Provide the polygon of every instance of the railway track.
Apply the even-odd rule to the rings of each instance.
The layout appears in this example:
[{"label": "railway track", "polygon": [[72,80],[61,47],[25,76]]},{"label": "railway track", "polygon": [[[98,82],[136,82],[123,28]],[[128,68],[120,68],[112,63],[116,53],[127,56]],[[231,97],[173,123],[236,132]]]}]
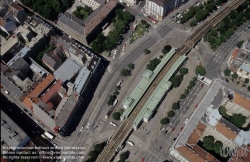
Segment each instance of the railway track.
[{"label": "railway track", "polygon": [[149,89],[147,90],[142,98],[136,106],[136,107],[128,118],[123,121],[123,122],[114,134],[110,141],[106,147],[100,155],[96,161],[99,162],[107,162],[113,157],[117,147],[119,147],[123,141],[128,135],[132,130],[133,121],[139,113],[140,111],[143,107],[145,103],[156,88],[157,85],[162,79],[169,70],[171,67],[180,56],[186,55],[203,36],[214,26],[222,20],[225,16],[231,12],[231,10],[236,8],[245,1],[243,0],[239,0],[235,1],[231,1],[231,3],[214,17],[211,20],[207,21],[190,36],[181,47],[177,50],[175,55],[171,58],[170,62],[161,70],[159,74],[151,84]]}]

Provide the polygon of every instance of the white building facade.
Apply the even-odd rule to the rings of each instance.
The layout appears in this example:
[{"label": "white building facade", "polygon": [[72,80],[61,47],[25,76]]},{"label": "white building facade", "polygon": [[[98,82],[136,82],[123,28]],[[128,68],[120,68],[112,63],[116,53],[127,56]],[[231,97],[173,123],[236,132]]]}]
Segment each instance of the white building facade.
[{"label": "white building facade", "polygon": [[180,1],[181,0],[146,0],[145,11],[146,13],[150,15],[154,15],[158,20],[163,20],[164,16],[165,16],[172,10],[179,5]]}]

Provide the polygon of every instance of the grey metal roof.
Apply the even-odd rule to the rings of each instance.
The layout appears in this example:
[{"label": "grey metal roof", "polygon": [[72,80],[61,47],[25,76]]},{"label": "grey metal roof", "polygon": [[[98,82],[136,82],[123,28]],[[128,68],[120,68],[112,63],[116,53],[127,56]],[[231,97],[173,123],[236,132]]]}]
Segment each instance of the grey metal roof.
[{"label": "grey metal roof", "polygon": [[9,66],[13,64],[18,58],[23,58],[27,53],[30,49],[30,47],[29,49],[26,45],[22,50],[11,59],[6,65]]},{"label": "grey metal roof", "polygon": [[234,125],[222,117],[219,121],[219,122],[223,124],[231,130],[237,134],[240,132],[240,129],[238,128]]},{"label": "grey metal roof", "polygon": [[75,85],[74,89],[75,89],[80,95],[82,90],[85,86],[85,84],[86,84],[89,77],[91,73],[88,69],[83,69],[85,68],[81,69],[74,83]]},{"label": "grey metal roof", "polygon": [[60,126],[58,127],[62,128],[71,114],[71,113],[75,107],[78,101],[78,97],[79,95],[76,91],[72,91],[71,95],[68,98],[66,102],[59,113],[58,116],[55,121],[57,126]]},{"label": "grey metal roof", "polygon": [[59,14],[58,21],[64,24],[73,30],[77,31],[80,34],[84,35],[84,22],[79,19],[71,14],[67,12],[65,13]]},{"label": "grey metal roof", "polygon": [[55,78],[58,79],[62,80],[63,82],[68,81],[81,69],[81,67],[73,61],[69,59],[67,59],[54,73]]},{"label": "grey metal roof", "polygon": [[27,65],[27,62],[22,58],[18,58],[11,66],[11,68],[17,69],[21,69],[23,66]]},{"label": "grey metal roof", "polygon": [[23,101],[26,95],[12,82],[3,75],[1,75],[1,85],[3,85],[3,86],[10,94],[11,95],[17,99],[21,101]]},{"label": "grey metal roof", "polygon": [[25,145],[30,139],[24,131],[9,117],[1,110],[1,139],[2,139],[6,142],[8,146],[13,147],[20,147]]}]

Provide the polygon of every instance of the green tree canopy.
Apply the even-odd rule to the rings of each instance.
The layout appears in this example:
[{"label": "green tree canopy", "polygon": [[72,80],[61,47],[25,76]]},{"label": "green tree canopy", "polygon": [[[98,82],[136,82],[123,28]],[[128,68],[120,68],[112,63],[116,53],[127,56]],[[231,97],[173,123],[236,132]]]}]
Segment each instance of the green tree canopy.
[{"label": "green tree canopy", "polygon": [[174,88],[179,87],[180,83],[181,85],[182,78],[178,75],[175,76],[170,79],[170,81],[172,84],[172,85]]},{"label": "green tree canopy", "polygon": [[237,79],[238,78],[238,74],[235,72],[231,75],[233,79]]},{"label": "green tree canopy", "polygon": [[207,150],[212,151],[214,148],[214,137],[212,136],[205,136],[203,139],[203,145]]},{"label": "green tree canopy", "polygon": [[184,67],[179,70],[179,71],[182,75],[186,75],[188,73],[188,69]]},{"label": "green tree canopy", "polygon": [[237,47],[241,48],[241,47],[244,42],[243,40],[237,43]]},{"label": "green tree canopy", "polygon": [[114,120],[120,120],[120,116],[121,116],[119,112],[117,112],[113,113],[113,116],[112,116]]},{"label": "green tree canopy", "polygon": [[142,19],[141,22],[144,26],[147,22],[145,21],[147,20]]},{"label": "green tree canopy", "polygon": [[174,110],[178,110],[179,108],[179,103],[177,102],[172,104],[172,109]]},{"label": "green tree canopy", "polygon": [[226,76],[230,76],[231,72],[231,70],[230,69],[226,69],[224,72],[224,73]]},{"label": "green tree canopy", "polygon": [[181,94],[180,97],[180,99],[183,99],[187,96],[185,94]]},{"label": "green tree canopy", "polygon": [[248,86],[248,91],[250,91],[250,86]]},{"label": "green tree canopy", "polygon": [[171,49],[172,47],[169,45],[167,45],[163,47],[162,52],[163,54],[167,54]]},{"label": "green tree canopy", "polygon": [[130,70],[131,68],[131,70],[135,68],[134,64],[132,63],[130,63],[127,65]]},{"label": "green tree canopy", "polygon": [[166,118],[162,118],[160,122],[162,125],[168,124],[169,123],[169,119],[165,117]]},{"label": "green tree canopy", "polygon": [[221,150],[223,146],[223,145],[221,141],[216,141],[214,144],[214,148],[213,149],[215,153],[220,154]]},{"label": "green tree canopy", "polygon": [[249,78],[245,78],[245,83],[249,83]]},{"label": "green tree canopy", "polygon": [[202,76],[204,76],[206,73],[205,69],[202,65],[198,65],[195,70],[197,75],[200,74]]},{"label": "green tree canopy", "polygon": [[147,69],[152,70],[150,71],[154,71],[154,70],[161,61],[160,59],[156,58],[152,59],[154,60],[150,60],[149,64],[146,65]]},{"label": "green tree canopy", "polygon": [[120,73],[122,76],[130,76],[131,75],[131,71],[128,69],[122,69]]},{"label": "green tree canopy", "polygon": [[174,111],[170,111],[167,113],[168,117],[173,117],[175,115]]},{"label": "green tree canopy", "polygon": [[145,48],[143,52],[146,54],[150,54],[152,52],[150,50],[146,49]]},{"label": "green tree canopy", "polygon": [[232,115],[229,119],[229,121],[237,127],[241,128],[245,123],[246,121],[246,117],[241,114],[236,114]]},{"label": "green tree canopy", "polygon": [[128,159],[129,155],[128,152],[125,152],[120,154],[120,160],[122,161],[126,161],[124,160]]}]

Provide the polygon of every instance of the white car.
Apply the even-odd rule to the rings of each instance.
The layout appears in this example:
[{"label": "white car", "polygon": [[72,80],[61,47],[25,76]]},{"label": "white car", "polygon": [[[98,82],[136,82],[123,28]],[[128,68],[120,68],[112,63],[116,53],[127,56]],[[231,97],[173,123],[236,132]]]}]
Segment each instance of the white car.
[{"label": "white car", "polygon": [[185,124],[187,124],[189,119],[186,119]]},{"label": "white car", "polygon": [[115,59],[115,56],[117,55],[113,55],[113,59]]},{"label": "white car", "polygon": [[84,127],[81,127],[80,131],[83,131]]},{"label": "white car", "polygon": [[115,56],[117,51],[117,50],[115,48],[114,53]]},{"label": "white car", "polygon": [[117,124],[113,122],[110,122],[111,125],[116,126],[117,126]]},{"label": "white car", "polygon": [[134,146],[134,143],[131,141],[126,142],[132,146]]},{"label": "white car", "polygon": [[90,127],[90,123],[88,123],[86,127],[89,128]]}]

